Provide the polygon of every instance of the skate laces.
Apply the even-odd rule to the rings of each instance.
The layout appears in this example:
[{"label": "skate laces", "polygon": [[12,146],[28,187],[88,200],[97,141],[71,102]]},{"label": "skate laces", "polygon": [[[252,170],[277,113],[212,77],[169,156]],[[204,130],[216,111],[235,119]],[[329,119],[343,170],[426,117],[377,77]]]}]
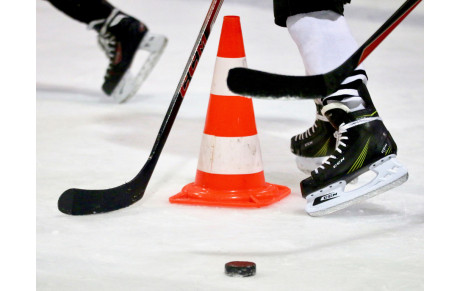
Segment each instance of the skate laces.
[{"label": "skate laces", "polygon": [[[347,128],[343,122],[342,126],[341,124],[338,131],[334,132],[334,136],[336,139],[336,145],[335,150],[338,154],[342,154],[342,149],[345,148],[347,146],[344,140],[348,140],[348,136],[344,135],[345,132],[346,134],[348,126]],[[337,158],[338,157],[332,154],[317,168],[313,171],[317,174],[320,169],[324,170],[326,165],[331,165],[332,160],[336,160]],[[341,149],[340,147],[344,147]]]},{"label": "skate laces", "polygon": [[107,69],[106,71],[105,78],[109,78],[110,72],[114,70],[113,69],[115,64],[116,50],[117,42],[116,38],[112,33],[108,32],[101,34],[98,38],[98,43],[101,48],[105,53],[105,54],[109,60],[109,64]]},{"label": "skate laces", "polygon": [[317,114],[316,119],[313,125],[306,131],[295,136],[295,141],[297,141],[308,138],[308,137],[313,135],[315,132],[319,122],[320,121],[328,122],[327,118],[321,115]]},{"label": "skate laces", "polygon": [[296,141],[308,138],[310,136],[314,133],[317,127],[318,126],[316,120],[315,122],[312,127],[311,127],[306,131],[297,135],[296,134],[295,141]]},{"label": "skate laces", "polygon": [[104,34],[101,33],[98,38],[98,43],[101,48],[105,53],[108,58],[112,61],[112,60],[115,56],[116,46],[116,41],[117,43],[115,36],[109,32],[105,32]]},{"label": "skate laces", "polygon": [[116,38],[107,28],[115,25],[119,23],[121,19],[125,17],[118,9],[114,8],[111,12],[109,16],[102,22],[102,20],[95,21],[89,25],[90,27],[94,27],[102,25],[99,31],[98,39],[98,43],[101,48],[105,53],[108,58],[112,61],[113,57],[115,56],[116,44]]},{"label": "skate laces", "polygon": [[98,43],[100,47],[104,52],[107,57],[110,61],[109,66],[106,72],[106,78],[110,74],[109,72],[113,70],[114,65],[119,61],[115,59],[117,55],[116,53],[118,44],[117,37],[108,29],[111,27],[117,26],[122,20],[128,16],[122,13],[117,9],[113,9],[111,13],[102,26],[99,32],[98,39]]},{"label": "skate laces", "polygon": [[348,138],[345,134],[349,128],[377,120],[383,120],[379,117],[372,117],[368,118],[364,118],[348,123],[347,124],[343,123],[340,125],[338,130],[334,133],[334,137],[336,138],[336,145],[335,152],[331,155],[316,169],[313,171],[317,174],[319,170],[324,170],[326,166],[327,165],[331,165],[332,160],[334,160],[338,159],[336,155],[333,155],[335,154],[340,155],[338,154],[342,154],[342,150],[347,147],[347,144],[342,141],[347,140],[348,140]]}]

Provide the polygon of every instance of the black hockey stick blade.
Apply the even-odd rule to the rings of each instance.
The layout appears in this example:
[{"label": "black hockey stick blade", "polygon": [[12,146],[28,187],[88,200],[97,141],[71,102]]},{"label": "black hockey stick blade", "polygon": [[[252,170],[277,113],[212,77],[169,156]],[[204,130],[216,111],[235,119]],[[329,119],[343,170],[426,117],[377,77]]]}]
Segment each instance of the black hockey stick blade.
[{"label": "black hockey stick blade", "polygon": [[58,209],[65,214],[74,215],[83,215],[109,212],[129,206],[136,202],[142,198],[146,188],[140,179],[133,181],[114,188],[102,190],[68,189],[61,195],[58,201]]},{"label": "black hockey stick blade", "polygon": [[81,215],[103,213],[112,211],[127,207],[133,204],[142,198],[159,156],[152,153],[143,167],[136,177],[129,182],[114,188],[99,190],[90,190],[71,188],[62,193],[58,201],[58,209],[65,214],[74,215]]},{"label": "black hockey stick blade", "polygon": [[340,85],[367,57],[422,0],[408,0],[361,46],[361,47],[341,65],[335,69],[324,74],[308,76],[293,76],[276,74],[245,68],[234,68],[229,71],[227,82],[229,89],[233,92],[240,95],[267,98],[273,98],[290,97],[304,99],[321,98],[336,92]]},{"label": "black hockey stick blade", "polygon": [[224,0],[212,0],[211,4],[185,68],[177,87],[154,144],[148,159],[138,174],[130,181],[124,184],[114,188],[98,190],[70,189],[62,193],[58,201],[58,209],[65,214],[74,215],[80,215],[102,213],[116,210],[127,207],[140,200],[143,196],[174,122],[182,102],[198,64],[210,34],[213,25],[217,17]]}]

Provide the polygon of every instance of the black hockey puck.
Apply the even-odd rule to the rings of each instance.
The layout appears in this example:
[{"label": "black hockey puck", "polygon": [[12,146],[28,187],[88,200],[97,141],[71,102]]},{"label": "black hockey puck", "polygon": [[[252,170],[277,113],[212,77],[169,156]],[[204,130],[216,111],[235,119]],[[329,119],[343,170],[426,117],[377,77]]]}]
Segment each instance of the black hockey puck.
[{"label": "black hockey puck", "polygon": [[225,274],[229,276],[233,276],[244,277],[254,276],[256,273],[256,264],[252,262],[242,261],[233,261],[225,264]]}]

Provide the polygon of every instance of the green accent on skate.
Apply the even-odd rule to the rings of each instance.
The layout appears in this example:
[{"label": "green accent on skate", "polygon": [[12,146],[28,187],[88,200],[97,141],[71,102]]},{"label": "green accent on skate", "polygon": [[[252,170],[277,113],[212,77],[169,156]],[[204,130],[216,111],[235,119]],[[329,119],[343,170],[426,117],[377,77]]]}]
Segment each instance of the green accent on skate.
[{"label": "green accent on skate", "polygon": [[379,112],[375,111],[374,112],[370,114],[364,115],[357,117],[357,119],[363,118],[366,117],[371,117],[377,114]]},{"label": "green accent on skate", "polygon": [[366,144],[355,162],[354,163],[348,172],[348,174],[357,170],[361,168],[367,155],[370,139],[371,138],[369,138],[366,143]]},{"label": "green accent on skate", "polygon": [[385,155],[388,155],[390,152],[391,154],[392,148],[390,145],[389,147],[385,153]]},{"label": "green accent on skate", "polygon": [[329,137],[320,149],[314,156],[315,157],[322,157],[327,155],[327,151],[331,138],[330,139]]}]

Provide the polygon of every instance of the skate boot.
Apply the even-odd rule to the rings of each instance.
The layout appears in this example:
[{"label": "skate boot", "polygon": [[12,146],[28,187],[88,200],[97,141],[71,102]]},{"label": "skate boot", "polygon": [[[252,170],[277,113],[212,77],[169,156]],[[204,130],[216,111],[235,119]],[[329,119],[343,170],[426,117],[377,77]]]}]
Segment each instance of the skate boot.
[{"label": "skate boot", "polygon": [[334,135],[335,130],[329,122],[328,119],[321,114],[322,104],[320,99],[315,99],[316,111],[316,119],[312,127],[311,127],[304,132],[294,136],[291,139],[291,150],[294,155],[296,155],[296,162],[298,169],[308,175],[315,169],[322,164],[322,163],[335,149],[335,145],[336,141]]},{"label": "skate boot", "polygon": [[[99,33],[98,38],[98,42],[100,46],[105,52],[110,61],[109,66],[106,72],[102,89],[106,94],[113,97],[117,102],[121,103],[126,101],[134,95],[153,68],[161,55],[167,43],[167,38],[162,35],[157,35],[149,33],[148,29],[143,23],[132,17],[123,13],[115,8],[107,19],[95,21],[89,25]],[[149,56],[143,62],[142,66],[136,74],[132,76],[130,68],[137,55],[138,50],[148,51]]]},{"label": "skate boot", "polygon": [[[336,149],[322,165],[311,173],[311,177],[304,180],[300,184],[303,197],[307,199],[306,212],[312,216],[319,216],[328,214],[344,208],[400,185],[408,179],[408,170],[396,160],[397,146],[390,134],[384,125],[380,117],[376,116],[369,117],[363,116],[357,118],[349,112],[349,108],[341,103],[332,103],[323,107],[322,112],[337,130],[337,138]],[[350,181],[370,171],[376,173],[375,177],[358,188],[349,191],[344,189]]]},{"label": "skate boot", "polygon": [[328,96],[323,100],[315,99],[316,111],[316,119],[312,127],[300,134],[296,135],[291,138],[291,150],[296,156],[297,168],[308,175],[315,169],[321,165],[335,149],[336,140],[334,136],[336,129],[331,125],[329,121],[321,112],[323,105],[333,102],[343,102],[354,109],[352,113],[356,119],[372,116],[379,116],[373,104],[366,86],[367,80],[366,72],[361,69],[357,69],[351,76],[347,78],[335,93]]}]

